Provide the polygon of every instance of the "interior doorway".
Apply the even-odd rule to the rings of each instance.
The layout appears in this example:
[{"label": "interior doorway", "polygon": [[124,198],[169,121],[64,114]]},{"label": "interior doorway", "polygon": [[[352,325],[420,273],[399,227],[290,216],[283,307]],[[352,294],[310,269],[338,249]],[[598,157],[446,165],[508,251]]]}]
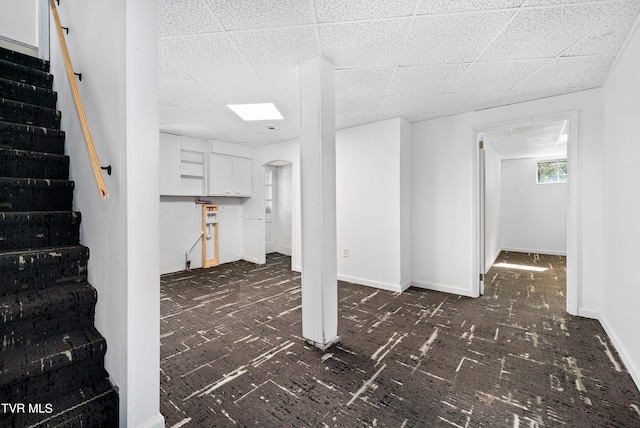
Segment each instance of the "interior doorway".
[{"label": "interior doorway", "polygon": [[479,294],[484,294],[485,276],[501,251],[562,255],[567,255],[567,312],[577,314],[577,284],[575,280],[575,246],[577,231],[574,221],[577,209],[576,198],[576,154],[577,150],[576,131],[576,114],[563,114],[538,120],[532,118],[503,126],[489,126],[477,131],[478,154],[478,240]]},{"label": "interior doorway", "polygon": [[265,165],[265,254],[278,253],[291,256],[292,248],[292,196],[293,192],[292,185],[293,181],[292,172],[292,163],[287,161],[275,161]]}]

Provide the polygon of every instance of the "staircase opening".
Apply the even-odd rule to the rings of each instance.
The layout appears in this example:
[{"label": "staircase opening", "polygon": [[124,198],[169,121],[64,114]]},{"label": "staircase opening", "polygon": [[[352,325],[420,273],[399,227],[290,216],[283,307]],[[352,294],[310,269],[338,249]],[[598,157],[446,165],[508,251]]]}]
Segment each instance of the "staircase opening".
[{"label": "staircase opening", "polygon": [[98,297],[96,291],[87,281],[89,249],[79,244],[81,214],[72,210],[74,184],[69,178],[69,158],[64,154],[65,134],[60,129],[61,113],[56,110],[57,95],[52,90],[53,77],[49,72],[49,63],[33,57],[0,48],[0,336],[2,340],[0,351],[0,402],[12,404],[0,410],[0,426],[89,426],[114,427],[118,425],[118,395],[111,383],[104,367],[104,357],[107,347],[106,341],[94,326],[95,305]]}]

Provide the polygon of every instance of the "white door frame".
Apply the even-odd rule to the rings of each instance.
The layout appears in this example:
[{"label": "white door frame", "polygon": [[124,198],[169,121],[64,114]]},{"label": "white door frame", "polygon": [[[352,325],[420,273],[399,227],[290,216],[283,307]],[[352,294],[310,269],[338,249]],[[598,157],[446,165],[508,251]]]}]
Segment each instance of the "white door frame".
[{"label": "white door frame", "polygon": [[[567,256],[566,311],[572,315],[578,315],[579,285],[579,274],[578,270],[580,253],[579,249],[578,200],[579,142],[578,127],[579,114],[576,110],[555,113],[548,115],[530,117],[507,122],[488,124],[474,128],[473,143],[477,150],[477,165],[478,201],[476,209],[476,214],[478,233],[477,239],[478,245],[477,278],[481,278],[480,274],[484,274],[485,267],[484,220],[484,200],[480,200],[484,193],[484,154],[479,148],[479,141],[482,133],[492,130],[560,120],[567,120],[568,134],[567,163],[568,190],[567,203]],[[475,281],[474,293],[479,296],[483,291],[483,281]]]}]

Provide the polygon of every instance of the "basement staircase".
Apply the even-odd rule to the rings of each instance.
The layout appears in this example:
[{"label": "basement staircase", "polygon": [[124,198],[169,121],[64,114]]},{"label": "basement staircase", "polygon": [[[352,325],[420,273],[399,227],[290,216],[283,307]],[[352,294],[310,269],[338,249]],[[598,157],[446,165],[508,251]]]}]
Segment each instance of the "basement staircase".
[{"label": "basement staircase", "polygon": [[88,248],[79,244],[80,213],[72,211],[74,183],[69,180],[69,158],[64,155],[64,132],[60,131],[60,112],[56,110],[57,95],[52,90],[53,75],[49,74],[49,62],[0,48],[0,341],[0,427],[116,427],[118,423],[118,397],[103,366],[107,343],[93,325],[97,292],[87,281]]}]

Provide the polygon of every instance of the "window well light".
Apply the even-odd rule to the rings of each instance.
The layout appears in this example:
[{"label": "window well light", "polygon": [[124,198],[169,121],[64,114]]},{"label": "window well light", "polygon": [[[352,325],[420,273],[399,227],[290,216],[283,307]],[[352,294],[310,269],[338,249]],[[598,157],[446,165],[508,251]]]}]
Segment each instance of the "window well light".
[{"label": "window well light", "polygon": [[273,103],[258,103],[256,104],[229,104],[228,107],[244,120],[247,121],[276,120],[281,120],[284,118]]}]

